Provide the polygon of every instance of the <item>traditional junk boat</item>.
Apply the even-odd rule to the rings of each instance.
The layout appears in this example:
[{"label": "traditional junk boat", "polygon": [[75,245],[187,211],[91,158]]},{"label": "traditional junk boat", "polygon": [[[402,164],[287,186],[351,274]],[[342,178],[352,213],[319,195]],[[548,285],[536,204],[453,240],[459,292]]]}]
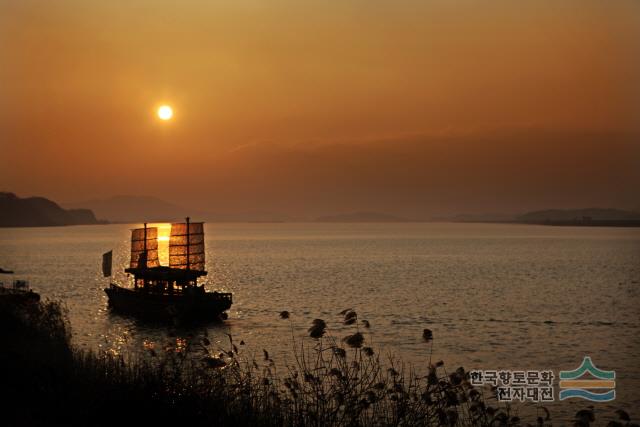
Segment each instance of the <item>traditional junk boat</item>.
[{"label": "traditional junk boat", "polygon": [[[205,291],[204,284],[198,284],[198,278],[205,276],[204,226],[202,222],[191,222],[186,217],[186,223],[172,223],[169,241],[169,266],[161,266],[158,257],[158,229],[154,227],[145,227],[132,230],[130,267],[124,271],[134,276],[134,288],[121,287],[113,283],[105,291],[108,296],[110,307],[115,311],[150,318],[176,318],[186,320],[205,320],[226,319],[226,312],[232,304],[232,293],[210,292]],[[103,255],[103,272],[106,278],[111,276],[111,265],[112,251]]]}]

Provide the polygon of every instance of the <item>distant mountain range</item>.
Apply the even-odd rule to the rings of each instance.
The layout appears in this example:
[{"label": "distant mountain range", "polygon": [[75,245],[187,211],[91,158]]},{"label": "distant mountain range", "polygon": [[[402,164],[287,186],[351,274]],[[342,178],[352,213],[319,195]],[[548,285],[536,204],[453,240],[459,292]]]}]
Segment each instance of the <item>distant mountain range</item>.
[{"label": "distant mountain range", "polygon": [[295,220],[291,216],[275,212],[257,211],[234,213],[215,213],[185,208],[158,198],[146,196],[120,195],[103,199],[96,199],[62,204],[68,208],[75,208],[82,207],[91,209],[97,217],[111,222],[120,223],[165,222],[180,221],[189,215],[192,219],[213,222],[283,222]]},{"label": "distant mountain range", "polygon": [[315,221],[318,222],[408,222],[408,219],[378,212],[355,212],[351,213],[317,217]]},{"label": "distant mountain range", "polygon": [[[261,211],[238,212],[232,213],[216,213],[187,209],[155,197],[127,195],[121,195],[103,199],[95,199],[71,203],[64,203],[63,207],[76,209],[81,207],[91,209],[98,218],[117,223],[160,222],[169,222],[183,220],[187,215],[196,220],[214,222],[296,222],[305,220],[277,212]],[[356,212],[350,213],[316,217],[315,222],[406,222],[408,219],[377,212]]]},{"label": "distant mountain range", "polygon": [[553,225],[613,225],[636,226],[640,225],[640,212],[628,211],[615,209],[595,208],[584,208],[582,209],[553,209],[533,211],[518,215],[512,214],[462,214],[446,218],[438,218],[438,220],[447,220],[455,222],[483,222],[516,223]]},{"label": "distant mountain range", "polygon": [[77,208],[81,207],[91,209],[98,218],[104,219],[110,222],[123,223],[148,222],[169,222],[183,219],[190,214],[195,217],[196,212],[188,212],[188,210],[155,197],[141,196],[121,195],[103,199],[95,199],[71,203],[62,203],[67,208]]},{"label": "distant mountain range", "polygon": [[[73,203],[66,203],[61,206],[52,201],[41,197],[19,198],[14,193],[0,193],[0,227],[23,226],[38,226],[88,224],[96,224],[108,222],[125,223],[154,222],[169,222],[183,220],[187,215],[196,220],[212,222],[285,222],[308,221],[308,219],[298,218],[275,212],[257,211],[238,213],[213,213],[188,209],[155,197],[124,195]],[[615,209],[588,208],[584,209],[554,209],[534,211],[518,215],[497,213],[487,214],[461,214],[453,216],[433,218],[428,221],[518,223],[554,225],[627,226],[640,226],[640,213]],[[361,211],[355,212],[321,216],[313,221],[318,222],[397,222],[426,221],[426,219],[411,219],[380,212]]]},{"label": "distant mountain range", "polygon": [[481,214],[458,214],[453,216],[443,217],[433,217],[431,221],[463,222],[513,222],[516,220],[516,216],[512,214],[496,213],[483,213]]},{"label": "distant mountain range", "polygon": [[88,209],[64,209],[54,202],[45,198],[39,197],[20,198],[13,193],[4,192],[0,192],[0,227],[25,227],[48,226],[80,225],[83,224],[96,224],[100,223],[96,218],[93,212]]},{"label": "distant mountain range", "polygon": [[574,209],[562,210],[554,209],[529,212],[515,218],[519,222],[535,223],[551,221],[598,220],[617,221],[640,220],[640,213],[636,212],[613,209],[593,208],[588,208],[584,209]]}]

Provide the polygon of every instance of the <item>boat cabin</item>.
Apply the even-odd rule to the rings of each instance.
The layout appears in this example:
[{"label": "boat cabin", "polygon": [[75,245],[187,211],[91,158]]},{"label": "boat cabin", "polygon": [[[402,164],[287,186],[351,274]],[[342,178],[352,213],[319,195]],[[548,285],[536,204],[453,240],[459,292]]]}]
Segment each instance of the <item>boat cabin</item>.
[{"label": "boat cabin", "polygon": [[146,268],[142,267],[130,268],[125,269],[125,272],[134,276],[134,289],[144,292],[169,295],[174,294],[204,292],[204,285],[198,285],[197,278],[207,275],[207,271],[174,268],[165,266],[157,266]]}]

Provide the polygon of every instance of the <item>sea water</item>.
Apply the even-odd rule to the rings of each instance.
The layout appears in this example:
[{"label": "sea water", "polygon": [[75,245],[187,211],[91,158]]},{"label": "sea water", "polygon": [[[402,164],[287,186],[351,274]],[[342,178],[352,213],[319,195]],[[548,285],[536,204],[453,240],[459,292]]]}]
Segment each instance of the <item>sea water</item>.
[{"label": "sea water", "polygon": [[[181,334],[202,333],[205,327],[214,346],[228,349],[228,335],[247,344],[241,350],[248,355],[267,349],[279,363],[291,363],[292,340],[301,338],[314,318],[322,318],[329,323],[329,333],[338,339],[353,330],[340,324],[339,312],[350,307],[372,325],[366,332],[367,343],[383,354],[391,354],[413,366],[417,373],[426,373],[429,361],[444,360],[447,369],[532,371],[577,369],[584,356],[590,356],[597,368],[616,371],[616,400],[608,403],[593,403],[575,398],[557,403],[559,389],[556,378],[553,404],[546,404],[555,419],[568,419],[579,409],[593,404],[598,412],[611,415],[618,407],[632,411],[640,405],[640,290],[640,228],[561,227],[501,224],[417,223],[248,223],[238,224],[214,223],[206,225],[207,288],[232,292],[234,301],[227,321],[190,330],[145,323],[109,312],[104,291],[110,280],[101,276],[101,254],[114,249],[114,281],[126,285],[130,279],[123,273],[129,258],[129,229],[140,225],[118,225],[0,229],[0,267],[15,270],[15,278],[30,280],[31,287],[45,298],[62,300],[67,307],[76,346],[119,353],[144,351],[145,346],[162,345],[180,338]],[[421,337],[424,328],[432,329],[434,340],[427,344]],[[291,312],[290,320],[279,319],[282,309]]]}]

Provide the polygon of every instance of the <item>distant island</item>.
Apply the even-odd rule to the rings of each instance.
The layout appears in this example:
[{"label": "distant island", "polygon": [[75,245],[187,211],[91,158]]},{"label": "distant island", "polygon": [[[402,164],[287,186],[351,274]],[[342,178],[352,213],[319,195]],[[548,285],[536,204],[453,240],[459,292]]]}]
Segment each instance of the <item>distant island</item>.
[{"label": "distant island", "polygon": [[181,220],[187,216],[208,222],[302,222],[335,223],[375,223],[432,222],[528,224],[559,226],[581,226],[640,227],[640,212],[608,208],[550,209],[532,211],[520,214],[512,213],[464,213],[448,216],[428,217],[424,216],[406,217],[375,211],[359,211],[324,215],[315,218],[290,216],[283,213],[257,210],[244,212],[208,212],[203,210],[187,208],[152,196],[122,195],[105,198],[59,204],[42,197],[21,198],[10,192],[0,192],[0,227],[57,226],[66,225],[114,223],[167,222]]},{"label": "distant island", "polygon": [[591,208],[585,209],[575,209],[561,210],[557,209],[534,211],[516,217],[516,222],[530,224],[569,226],[609,226],[640,227],[640,213],[615,209]]},{"label": "distant island", "polygon": [[533,211],[518,215],[498,214],[462,214],[447,218],[438,218],[438,220],[448,220],[456,222],[515,223],[543,225],[568,226],[607,226],[640,227],[640,213],[638,212],[607,208],[584,208],[582,209],[552,209]]},{"label": "distant island", "polygon": [[593,208],[585,208],[583,209],[553,209],[533,211],[522,214],[491,213],[487,214],[460,214],[448,217],[435,217],[427,220],[411,219],[378,212],[358,212],[317,217],[314,222],[441,222],[478,223],[532,224],[539,225],[574,226],[602,226],[625,227],[640,227],[640,213],[615,209]]},{"label": "distant island", "polygon": [[156,197],[133,195],[118,195],[112,197],[74,202],[61,203],[65,208],[74,209],[82,207],[91,209],[99,218],[103,218],[112,223],[166,222],[183,220],[187,216],[201,220],[218,223],[231,222],[272,223],[297,222],[409,222],[414,220],[384,213],[364,211],[321,216],[314,219],[295,217],[284,213],[259,210],[239,212],[209,212],[198,209],[190,209]]},{"label": "distant island", "polygon": [[30,227],[53,226],[78,225],[99,224],[105,222],[97,220],[93,212],[88,209],[64,209],[54,202],[42,197],[19,198],[16,194],[8,192],[0,192],[0,227]]},{"label": "distant island", "polygon": [[200,215],[178,206],[155,197],[147,196],[119,195],[102,199],[95,199],[69,203],[61,203],[67,209],[87,208],[92,210],[99,218],[104,218],[110,222],[117,223],[160,222],[173,221],[182,219],[190,214],[195,217]]},{"label": "distant island", "polygon": [[112,223],[170,222],[175,221],[182,221],[187,216],[208,222],[290,222],[296,219],[282,213],[265,211],[231,212],[222,213],[216,212],[210,212],[196,208],[189,208],[151,196],[129,195],[118,195],[107,198],[94,199],[77,202],[62,203],[63,207],[70,209],[80,208],[90,208],[98,218],[102,218]]},{"label": "distant island", "polygon": [[317,217],[315,221],[318,222],[409,222],[410,220],[400,217],[388,214],[376,212],[355,212],[351,213]]}]

